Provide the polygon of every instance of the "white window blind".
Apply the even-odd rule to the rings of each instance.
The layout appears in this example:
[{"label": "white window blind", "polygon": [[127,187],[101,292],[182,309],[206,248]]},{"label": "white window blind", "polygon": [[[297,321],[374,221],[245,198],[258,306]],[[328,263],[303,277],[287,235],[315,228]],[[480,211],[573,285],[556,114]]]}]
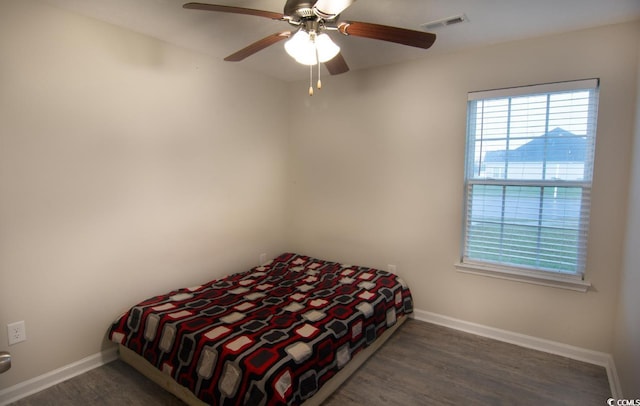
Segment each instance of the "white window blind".
[{"label": "white window blind", "polygon": [[532,271],[553,275],[561,274],[582,278],[585,266],[598,101],[598,79],[584,80],[469,93],[465,177],[465,213],[462,263],[503,269],[507,272]]}]

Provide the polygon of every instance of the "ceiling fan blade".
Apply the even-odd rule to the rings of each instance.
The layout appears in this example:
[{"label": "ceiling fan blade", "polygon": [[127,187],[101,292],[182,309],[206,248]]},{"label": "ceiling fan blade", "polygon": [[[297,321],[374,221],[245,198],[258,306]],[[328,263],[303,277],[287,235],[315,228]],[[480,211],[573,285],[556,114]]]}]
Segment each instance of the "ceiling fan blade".
[{"label": "ceiling fan blade", "polygon": [[277,33],[273,34],[255,42],[248,46],[223,59],[226,61],[230,61],[234,62],[241,61],[246,58],[266,48],[291,36],[291,32],[287,31],[285,32]]},{"label": "ceiling fan blade", "polygon": [[336,75],[348,72],[349,68],[346,62],[341,53],[338,53],[335,57],[328,61],[324,63],[325,66],[331,75]]},{"label": "ceiling fan blade", "polygon": [[402,28],[362,22],[357,22],[344,22],[338,25],[338,29],[342,34],[392,42],[404,45],[427,49],[432,46],[436,38],[435,34],[419,31],[410,30]]},{"label": "ceiling fan blade", "polygon": [[335,17],[341,13],[352,4],[357,0],[318,0],[314,6],[315,11],[321,16],[325,18]]},{"label": "ceiling fan blade", "polygon": [[188,9],[193,9],[211,11],[231,13],[240,14],[250,15],[268,18],[276,20],[283,20],[285,16],[281,13],[252,9],[238,7],[219,5],[200,3],[187,3],[183,5],[183,8]]}]

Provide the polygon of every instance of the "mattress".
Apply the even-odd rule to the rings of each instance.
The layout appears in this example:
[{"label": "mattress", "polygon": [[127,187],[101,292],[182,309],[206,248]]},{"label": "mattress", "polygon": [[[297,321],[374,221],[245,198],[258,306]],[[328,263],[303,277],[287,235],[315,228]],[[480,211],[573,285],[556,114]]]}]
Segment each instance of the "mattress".
[{"label": "mattress", "polygon": [[385,271],[322,260],[287,252],[263,266],[194,287],[181,289],[148,299],[132,307],[114,322],[109,331],[110,339],[145,359],[153,367],[176,382],[207,405],[298,405],[311,398],[355,357],[413,310],[411,291],[400,277]]}]

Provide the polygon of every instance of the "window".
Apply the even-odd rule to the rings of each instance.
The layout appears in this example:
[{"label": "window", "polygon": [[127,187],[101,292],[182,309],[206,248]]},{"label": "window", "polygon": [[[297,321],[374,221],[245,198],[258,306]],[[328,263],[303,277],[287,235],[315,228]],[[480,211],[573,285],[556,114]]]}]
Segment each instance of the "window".
[{"label": "window", "polygon": [[586,291],[588,283],[582,281],[585,268],[586,250],[594,153],[598,96],[598,79],[575,81],[468,93],[468,110],[465,182],[465,213],[461,263],[458,268],[465,271],[517,279]]}]

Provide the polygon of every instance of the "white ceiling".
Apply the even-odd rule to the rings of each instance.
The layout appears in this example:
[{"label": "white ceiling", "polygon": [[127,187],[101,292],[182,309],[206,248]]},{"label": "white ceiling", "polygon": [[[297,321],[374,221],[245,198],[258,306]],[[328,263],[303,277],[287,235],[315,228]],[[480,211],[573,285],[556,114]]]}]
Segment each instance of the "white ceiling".
[{"label": "white ceiling", "polygon": [[[465,13],[468,22],[435,30],[437,40],[431,49],[425,50],[374,40],[331,34],[334,41],[341,46],[343,55],[352,70],[422,58],[433,54],[574,30],[632,20],[640,19],[640,0],[358,0],[342,14],[341,19],[369,22],[419,30],[421,24]],[[50,4],[142,33],[185,48],[208,54],[220,59],[270,34],[291,29],[287,23],[259,17],[183,9],[181,5],[189,0],[44,0]],[[284,51],[283,44],[278,43],[240,62],[232,62],[286,81],[298,80],[305,77],[308,68],[294,62]],[[198,0],[202,2],[282,12],[285,0]]]}]

